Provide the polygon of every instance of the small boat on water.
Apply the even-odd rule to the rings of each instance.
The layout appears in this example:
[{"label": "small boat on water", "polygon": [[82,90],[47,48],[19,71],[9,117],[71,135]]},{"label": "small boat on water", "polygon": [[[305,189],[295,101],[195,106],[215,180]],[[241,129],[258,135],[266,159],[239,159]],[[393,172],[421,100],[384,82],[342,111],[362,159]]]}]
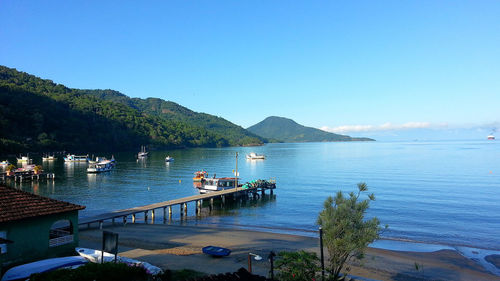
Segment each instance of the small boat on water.
[{"label": "small boat on water", "polygon": [[[83,257],[89,261],[95,263],[101,263],[101,258],[105,262],[114,262],[115,258],[115,255],[107,252],[103,252],[99,250],[77,247],[79,248],[75,248],[76,252],[82,257]],[[116,260],[117,262],[124,263],[130,266],[138,266],[144,268],[148,274],[155,275],[163,273],[163,270],[160,268],[145,262],[125,257],[120,256],[116,256]]]},{"label": "small boat on water", "polygon": [[201,182],[206,178],[208,177],[208,172],[207,172],[203,170],[202,171],[198,171],[194,173],[195,177],[193,177],[193,182]]},{"label": "small boat on water", "polygon": [[165,162],[170,162],[174,161],[174,158],[170,156],[168,156],[165,158]]},{"label": "small boat on water", "polygon": [[53,161],[57,159],[54,155],[45,155],[47,156],[42,156],[42,161]]},{"label": "small boat on water", "polygon": [[264,155],[260,155],[253,152],[250,152],[252,153],[246,155],[246,159],[251,160],[264,160],[265,158],[265,156]]},{"label": "small boat on water", "polygon": [[115,161],[113,160],[103,160],[96,163],[91,163],[87,169],[87,173],[98,173],[111,171],[115,165]]},{"label": "small boat on water", "polygon": [[232,251],[226,248],[215,246],[207,246],[202,248],[202,252],[209,255],[217,257],[221,257],[230,255],[231,252]]},{"label": "small boat on water", "polygon": [[492,134],[491,134],[487,136],[487,139],[490,140],[495,140],[495,136]]},{"label": "small boat on water", "polygon": [[29,278],[31,274],[37,273],[41,273],[51,271],[62,268],[74,268],[88,263],[88,260],[81,256],[68,256],[70,257],[51,258],[17,266],[10,269],[4,274],[1,280],[2,281],[24,280]]},{"label": "small boat on water", "polygon": [[146,150],[145,146],[141,146],[141,150],[138,154],[138,158],[148,157],[146,156],[148,156],[148,152]]},{"label": "small boat on water", "polygon": [[[94,164],[105,161],[107,161],[109,160],[105,157],[96,157],[95,160],[89,159],[88,163],[90,164]],[[115,162],[115,159],[113,155],[112,158],[108,161]]]},{"label": "small boat on water", "polygon": [[5,160],[0,162],[0,166],[8,166],[10,164],[8,160]]},{"label": "small boat on water", "polygon": [[30,164],[32,163],[32,159],[30,158],[28,157],[30,156],[20,156],[20,158],[17,158],[17,162]]},{"label": "small boat on water", "polygon": [[68,154],[64,159],[65,162],[88,162],[89,160],[88,155],[80,155]]}]

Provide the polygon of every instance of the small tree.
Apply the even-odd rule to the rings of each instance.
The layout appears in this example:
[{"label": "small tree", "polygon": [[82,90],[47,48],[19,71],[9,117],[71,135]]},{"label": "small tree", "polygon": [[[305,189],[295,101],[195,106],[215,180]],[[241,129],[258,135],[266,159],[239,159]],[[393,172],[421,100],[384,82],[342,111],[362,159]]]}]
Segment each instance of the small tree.
[{"label": "small tree", "polygon": [[360,195],[368,190],[366,183],[358,183],[358,193],[350,192],[349,197],[345,197],[341,191],[337,192],[334,198],[328,197],[324,203],[324,208],[319,215],[318,219],[318,223],[323,229],[323,238],[329,254],[329,266],[328,271],[334,280],[343,280],[340,275],[345,263],[350,261],[353,258],[362,259],[364,255],[365,250],[369,244],[379,237],[380,230],[378,218],[373,218],[369,220],[364,220],[364,216],[369,206],[369,202],[375,200],[374,194],[368,195],[368,199],[359,201]]},{"label": "small tree", "polygon": [[288,252],[284,251],[279,253],[276,262],[276,269],[279,271],[277,275],[278,279],[282,281],[293,280],[297,281],[304,280],[310,281],[315,279],[316,273],[320,268],[318,264],[319,263],[319,259],[315,253],[302,250],[297,252]]},{"label": "small tree", "polygon": [[33,169],[36,175],[37,174],[38,174],[42,172],[43,171],[43,167],[39,165],[36,165]]},{"label": "small tree", "polygon": [[9,164],[6,169],[7,175],[8,176],[9,176],[13,174],[13,170],[17,169],[16,168],[16,166],[12,164]]}]

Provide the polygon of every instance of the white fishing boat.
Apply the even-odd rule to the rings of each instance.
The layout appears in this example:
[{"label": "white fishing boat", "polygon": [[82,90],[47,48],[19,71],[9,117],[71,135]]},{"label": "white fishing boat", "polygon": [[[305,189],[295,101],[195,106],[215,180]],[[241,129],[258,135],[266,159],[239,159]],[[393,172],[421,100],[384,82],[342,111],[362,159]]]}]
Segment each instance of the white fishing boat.
[{"label": "white fishing boat", "polygon": [[495,136],[492,134],[491,134],[487,136],[487,139],[490,140],[495,140]]},{"label": "white fishing boat", "polygon": [[54,258],[42,260],[30,263],[17,266],[10,269],[4,274],[1,280],[2,281],[25,280],[29,278],[31,274],[45,272],[54,270],[62,268],[74,268],[88,263],[88,260],[81,256],[70,256],[68,257]]},{"label": "white fishing boat", "polygon": [[95,163],[91,163],[87,169],[87,173],[96,173],[107,172],[112,170],[115,164],[115,162],[110,160],[102,160],[102,161]]},{"label": "white fishing boat", "polygon": [[203,182],[202,182],[201,186],[197,187],[198,188],[200,193],[202,194],[217,191],[225,190],[235,188],[236,180],[239,178],[232,177],[228,177],[218,178],[212,177],[214,178],[204,178]]},{"label": "white fishing boat", "polygon": [[[87,162],[90,164],[95,164],[101,162],[109,160],[105,157],[96,157],[95,160],[91,160],[91,159]],[[115,159],[113,155],[112,158],[108,161],[115,162]]]},{"label": "white fishing boat", "polygon": [[138,158],[148,157],[146,156],[148,156],[148,152],[146,150],[145,146],[141,146],[141,150],[138,154]]},{"label": "white fishing boat", "polygon": [[174,161],[174,158],[170,156],[168,156],[165,158],[165,162],[170,162]]},{"label": "white fishing boat", "polygon": [[68,154],[64,159],[65,162],[85,162],[89,161],[88,155],[80,155]]},{"label": "white fishing boat", "polygon": [[57,159],[54,155],[47,155],[42,157],[42,161],[53,161]]},{"label": "white fishing boat", "polygon": [[264,160],[265,158],[265,156],[264,155],[260,155],[253,152],[250,152],[252,153],[246,155],[246,159],[251,160]]},{"label": "white fishing boat", "polygon": [[[81,256],[85,258],[89,261],[95,263],[101,263],[101,258],[105,262],[114,262],[115,258],[115,255],[107,252],[103,252],[99,250],[92,249],[86,248],[82,248],[78,247],[80,248],[75,248],[76,252]],[[116,260],[117,262],[124,263],[131,266],[138,266],[142,267],[146,270],[148,274],[155,275],[160,274],[163,272],[161,268],[152,265],[148,263],[125,257],[120,256],[116,256]]]},{"label": "white fishing boat", "polygon": [[25,163],[30,164],[32,163],[32,159],[30,158],[28,157],[30,156],[20,156],[20,158],[17,158],[17,162],[21,163]]}]

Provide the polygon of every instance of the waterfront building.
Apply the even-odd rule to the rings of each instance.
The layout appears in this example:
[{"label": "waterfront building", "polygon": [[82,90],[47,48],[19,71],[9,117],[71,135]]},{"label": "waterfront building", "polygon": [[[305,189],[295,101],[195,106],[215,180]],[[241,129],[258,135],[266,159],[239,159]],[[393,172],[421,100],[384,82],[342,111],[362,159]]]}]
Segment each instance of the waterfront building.
[{"label": "waterfront building", "polygon": [[86,207],[62,201],[52,199],[0,185],[0,271],[4,271],[10,267],[38,260],[74,254],[74,249],[78,244],[78,212]]}]

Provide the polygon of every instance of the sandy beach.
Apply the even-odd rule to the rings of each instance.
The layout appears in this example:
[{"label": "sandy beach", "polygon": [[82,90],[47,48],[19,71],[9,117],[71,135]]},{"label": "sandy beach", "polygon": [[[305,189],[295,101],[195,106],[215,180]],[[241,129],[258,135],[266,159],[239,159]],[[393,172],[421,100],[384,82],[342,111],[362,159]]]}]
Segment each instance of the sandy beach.
[{"label": "sandy beach", "polygon": [[[216,273],[233,272],[242,267],[248,268],[248,252],[260,255],[265,258],[258,262],[253,259],[252,266],[253,272],[262,275],[267,275],[270,269],[270,264],[266,259],[271,250],[276,252],[301,250],[312,251],[319,253],[319,242],[317,238],[235,229],[219,228],[207,226],[129,224],[125,226],[106,226],[104,230],[119,233],[119,255],[146,261],[165,269],[191,269],[211,274]],[[380,249],[370,248],[362,262],[352,263],[351,275],[378,280],[500,280],[500,276],[495,276],[486,270],[483,266],[453,250],[442,250],[431,252],[418,252],[392,251]],[[94,229],[81,229],[80,234],[80,247],[101,249],[102,230]],[[209,245],[223,246],[232,250],[231,256],[222,258],[213,258],[202,253],[201,248]],[[423,265],[423,270],[416,271],[415,264]],[[495,260],[494,256],[489,260]]]}]

